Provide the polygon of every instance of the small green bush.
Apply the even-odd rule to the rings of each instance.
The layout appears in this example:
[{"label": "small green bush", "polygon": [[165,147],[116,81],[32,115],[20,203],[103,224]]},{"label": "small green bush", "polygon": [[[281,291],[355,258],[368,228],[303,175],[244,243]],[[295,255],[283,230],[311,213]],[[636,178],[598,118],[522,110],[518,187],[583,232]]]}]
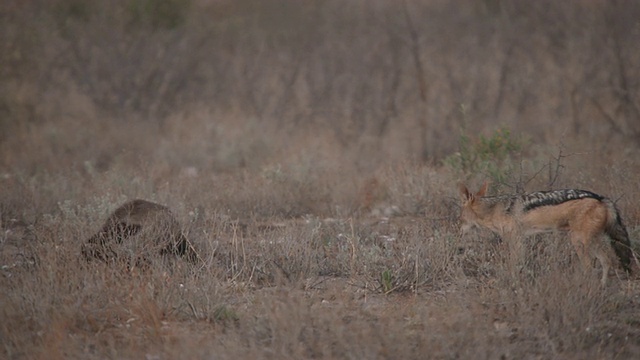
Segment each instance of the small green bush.
[{"label": "small green bush", "polygon": [[495,183],[504,183],[513,170],[513,158],[523,149],[523,141],[513,137],[509,129],[505,128],[499,128],[487,137],[480,135],[477,137],[468,136],[463,130],[459,138],[459,151],[445,158],[443,162],[447,166],[460,173],[466,178],[479,173],[488,177]]}]

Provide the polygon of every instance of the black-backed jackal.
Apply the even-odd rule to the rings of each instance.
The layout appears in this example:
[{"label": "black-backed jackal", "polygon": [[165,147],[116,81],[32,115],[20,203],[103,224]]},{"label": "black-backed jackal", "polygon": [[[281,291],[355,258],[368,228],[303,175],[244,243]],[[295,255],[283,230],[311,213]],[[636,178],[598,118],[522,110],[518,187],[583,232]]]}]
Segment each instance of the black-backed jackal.
[{"label": "black-backed jackal", "polygon": [[[632,254],[629,237],[615,204],[609,199],[589,191],[572,189],[535,192],[523,195],[495,196],[491,197],[485,196],[488,186],[486,182],[477,193],[470,192],[464,184],[459,185],[462,203],[461,220],[463,234],[475,226],[486,228],[506,239],[517,239],[517,237],[552,231],[566,231],[585,269],[590,269],[593,256],[598,259],[602,268],[602,286],[606,285],[609,270],[611,266],[611,247],[617,256],[623,269],[629,273]],[[603,238],[605,234],[611,239],[610,246],[606,244]]]},{"label": "black-backed jackal", "polygon": [[137,199],[127,202],[114,211],[105,222],[100,231],[86,241],[82,246],[82,253],[86,260],[97,259],[107,262],[122,261],[127,263],[130,268],[148,263],[155,256],[172,254],[182,256],[193,262],[198,259],[198,255],[193,247],[183,234],[180,223],[166,206],[144,200]]}]

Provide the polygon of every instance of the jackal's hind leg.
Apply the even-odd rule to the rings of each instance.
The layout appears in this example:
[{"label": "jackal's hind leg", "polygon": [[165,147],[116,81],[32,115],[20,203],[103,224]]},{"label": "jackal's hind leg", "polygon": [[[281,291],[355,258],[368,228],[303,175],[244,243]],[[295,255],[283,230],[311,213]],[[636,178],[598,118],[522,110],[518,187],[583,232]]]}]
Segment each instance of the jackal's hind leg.
[{"label": "jackal's hind leg", "polygon": [[601,248],[603,247],[598,246],[596,251],[595,256],[599,261],[601,265],[602,269],[602,276],[601,280],[602,286],[605,286],[607,282],[609,270],[611,267],[611,260],[607,253]]},{"label": "jackal's hind leg", "polygon": [[606,285],[608,278],[608,274],[612,264],[610,254],[608,253],[600,236],[587,233],[577,232],[571,232],[570,237],[571,241],[577,253],[585,272],[590,272],[592,269],[592,259],[595,257],[601,265],[602,274],[601,281],[602,286]]},{"label": "jackal's hind leg", "polygon": [[570,232],[570,238],[571,242],[585,271],[588,271],[591,267],[591,259],[588,247],[588,236],[580,233],[574,232]]},{"label": "jackal's hind leg", "polygon": [[603,271],[602,278],[602,286],[606,285],[607,280],[610,269],[614,269],[617,273],[617,271],[613,263],[615,256],[614,250],[609,244],[603,236],[597,236],[593,238],[595,242],[592,246],[592,255],[596,257],[600,263]]}]

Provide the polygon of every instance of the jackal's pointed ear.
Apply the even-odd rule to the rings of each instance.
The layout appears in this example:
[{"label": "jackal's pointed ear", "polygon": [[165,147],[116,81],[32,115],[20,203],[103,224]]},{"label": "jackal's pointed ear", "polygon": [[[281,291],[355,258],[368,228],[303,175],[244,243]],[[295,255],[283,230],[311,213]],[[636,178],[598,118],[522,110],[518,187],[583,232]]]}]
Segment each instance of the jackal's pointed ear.
[{"label": "jackal's pointed ear", "polygon": [[488,181],[485,181],[480,189],[476,194],[477,197],[483,197],[485,196],[488,189],[489,183]]},{"label": "jackal's pointed ear", "polygon": [[472,200],[473,196],[473,195],[468,189],[465,184],[461,183],[458,183],[458,188],[460,192],[462,202],[463,201],[468,201]]}]

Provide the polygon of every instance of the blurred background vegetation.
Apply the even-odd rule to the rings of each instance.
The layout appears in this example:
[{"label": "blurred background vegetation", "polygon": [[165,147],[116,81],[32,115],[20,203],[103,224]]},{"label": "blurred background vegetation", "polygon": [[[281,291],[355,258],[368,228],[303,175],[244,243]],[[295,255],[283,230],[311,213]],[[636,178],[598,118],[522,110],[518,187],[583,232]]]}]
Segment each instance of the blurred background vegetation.
[{"label": "blurred background vegetation", "polygon": [[107,2],[75,0],[4,0],[0,6],[0,165],[7,169],[23,169],[74,167],[104,172],[123,162],[166,163],[171,168],[193,167],[201,171],[227,171],[239,168],[258,168],[304,156],[313,166],[336,161],[362,171],[397,161],[436,163],[460,150],[461,142],[507,129],[535,144],[574,144],[614,156],[625,149],[637,149],[640,144],[640,3],[636,1],[540,1],[462,0],[458,1],[378,0],[116,0]]}]

